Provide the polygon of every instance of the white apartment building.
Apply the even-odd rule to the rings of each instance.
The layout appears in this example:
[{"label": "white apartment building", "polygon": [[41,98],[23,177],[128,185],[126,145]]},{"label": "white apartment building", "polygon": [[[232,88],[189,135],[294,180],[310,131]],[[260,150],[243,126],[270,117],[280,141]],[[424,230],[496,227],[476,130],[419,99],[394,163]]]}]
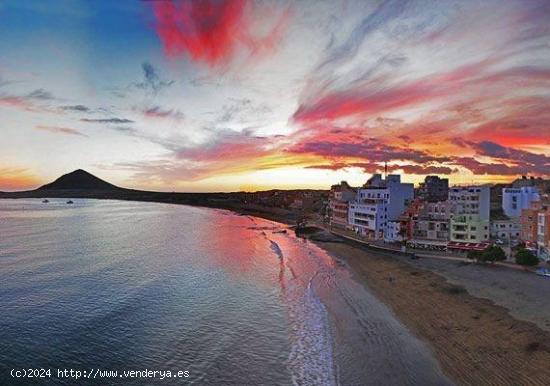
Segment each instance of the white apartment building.
[{"label": "white apartment building", "polygon": [[390,175],[384,180],[380,174],[374,174],[363,187],[358,190],[355,201],[349,203],[349,223],[356,232],[361,235],[376,240],[383,239],[387,229],[389,221],[397,221],[400,215],[404,210],[409,201],[413,199],[414,195],[413,183],[401,183],[400,175]]},{"label": "white apartment building", "polygon": [[521,228],[519,219],[499,219],[497,220],[491,220],[491,238],[497,239],[507,243],[520,239],[520,230]]},{"label": "white apartment building", "polygon": [[450,240],[454,242],[458,242],[477,243],[489,240],[490,234],[490,188],[487,186],[469,186],[465,187],[454,187],[449,190],[449,201],[451,205],[450,236]]},{"label": "white apartment building", "polygon": [[502,207],[504,212],[508,217],[519,218],[523,209],[527,209],[530,208],[532,202],[540,200],[539,192],[537,188],[532,186],[526,186],[519,188],[503,188],[502,195]]},{"label": "white apartment building", "polygon": [[401,233],[400,222],[398,221],[388,221],[387,223],[386,230],[384,233],[384,241],[389,242],[400,242],[404,240],[404,238]]}]

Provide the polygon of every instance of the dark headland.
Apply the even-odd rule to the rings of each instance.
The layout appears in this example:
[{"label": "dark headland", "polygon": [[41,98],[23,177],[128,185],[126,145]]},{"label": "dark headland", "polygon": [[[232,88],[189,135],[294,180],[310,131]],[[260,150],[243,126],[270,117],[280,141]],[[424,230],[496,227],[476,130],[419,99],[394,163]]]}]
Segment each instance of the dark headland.
[{"label": "dark headland", "polygon": [[108,199],[165,203],[200,206],[228,209],[243,213],[261,216],[284,222],[294,222],[304,214],[320,212],[324,200],[328,197],[328,192],[321,190],[274,190],[255,192],[184,193],[174,192],[162,192],[128,189],[114,185],[82,169],[78,169],[62,176],[52,182],[33,190],[13,192],[0,192],[0,198],[65,198],[76,199],[81,198]]}]

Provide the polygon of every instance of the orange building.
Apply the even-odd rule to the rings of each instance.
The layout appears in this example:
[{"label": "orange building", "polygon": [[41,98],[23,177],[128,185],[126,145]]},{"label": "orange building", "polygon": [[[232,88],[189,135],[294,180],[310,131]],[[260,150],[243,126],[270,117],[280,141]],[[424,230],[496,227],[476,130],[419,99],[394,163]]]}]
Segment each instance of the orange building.
[{"label": "orange building", "polygon": [[536,248],[538,257],[545,261],[550,261],[550,198],[547,194],[541,197],[541,201],[534,202],[529,209],[523,209],[520,219],[520,234],[521,240],[531,247]]},{"label": "orange building", "polygon": [[522,210],[520,218],[520,239],[527,244],[534,245],[537,241],[537,229],[538,213],[541,208],[540,202],[534,202],[530,208]]}]

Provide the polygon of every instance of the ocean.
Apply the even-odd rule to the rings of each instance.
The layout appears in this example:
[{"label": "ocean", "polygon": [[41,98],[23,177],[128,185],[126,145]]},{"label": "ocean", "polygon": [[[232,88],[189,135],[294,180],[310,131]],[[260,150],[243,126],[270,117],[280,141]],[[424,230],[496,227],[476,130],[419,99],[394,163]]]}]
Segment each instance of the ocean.
[{"label": "ocean", "polygon": [[[105,385],[149,385],[162,384],[227,385],[441,385],[452,384],[442,372],[429,347],[417,338],[398,321],[391,311],[356,280],[344,261],[337,260],[309,241],[298,238],[284,224],[222,210],[154,203],[75,199],[71,206],[61,199],[50,199],[50,203],[30,199],[0,201],[0,384]],[[73,370],[72,376],[63,370]]]}]

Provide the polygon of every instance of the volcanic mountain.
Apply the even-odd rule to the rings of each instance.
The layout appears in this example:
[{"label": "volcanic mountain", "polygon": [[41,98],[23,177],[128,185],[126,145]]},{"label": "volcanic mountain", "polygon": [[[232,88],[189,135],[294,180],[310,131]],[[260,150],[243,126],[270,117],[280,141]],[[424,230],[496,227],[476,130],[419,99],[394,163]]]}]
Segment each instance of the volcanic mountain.
[{"label": "volcanic mountain", "polygon": [[63,175],[51,183],[44,185],[37,189],[39,191],[74,190],[83,190],[106,191],[119,190],[120,188],[101,179],[81,169],[79,169],[70,173]]}]

